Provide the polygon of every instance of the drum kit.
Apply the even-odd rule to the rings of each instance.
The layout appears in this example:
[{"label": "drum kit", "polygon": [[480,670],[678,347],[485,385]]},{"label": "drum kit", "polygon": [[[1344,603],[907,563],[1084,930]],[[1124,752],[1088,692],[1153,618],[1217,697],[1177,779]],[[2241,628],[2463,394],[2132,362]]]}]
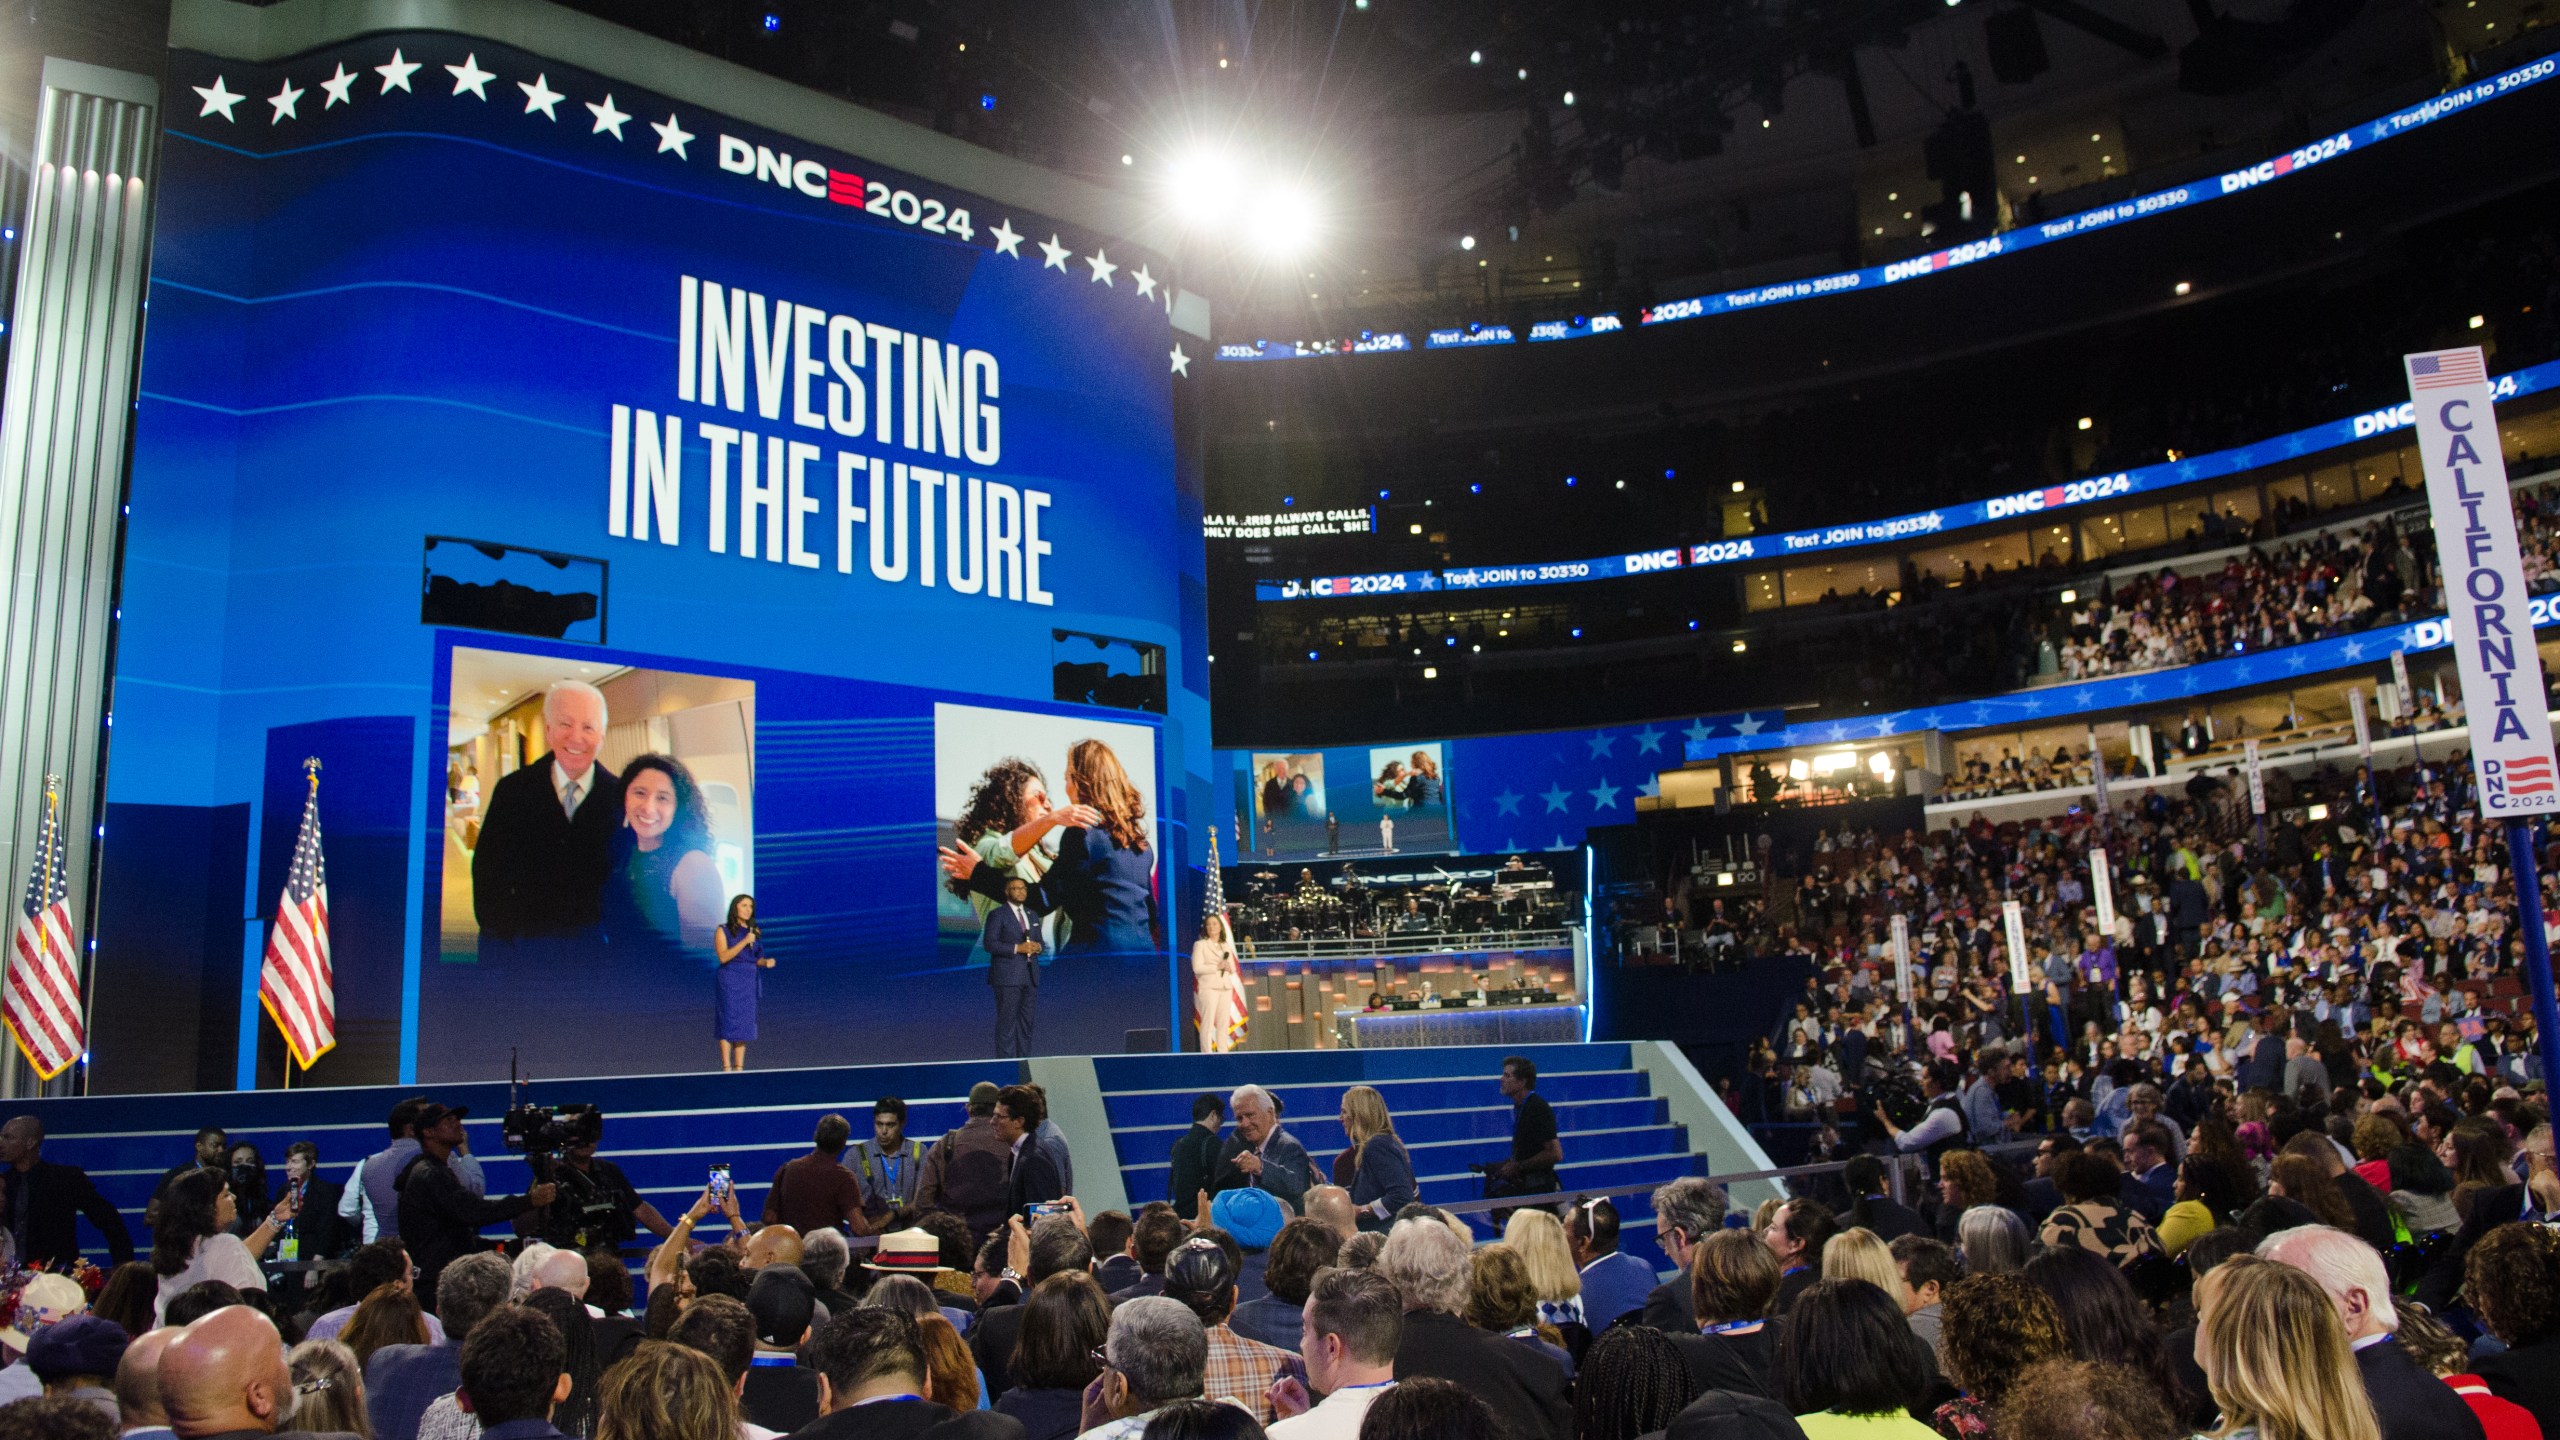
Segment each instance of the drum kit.
[{"label": "drum kit", "polygon": [[1378,883],[1348,869],[1329,886],[1305,870],[1292,883],[1274,870],[1256,870],[1230,886],[1230,913],[1240,941],[1275,941],[1392,939],[1405,936],[1476,935],[1495,936],[1560,928],[1565,922],[1565,898],[1544,865],[1526,865],[1494,871],[1491,882]]}]

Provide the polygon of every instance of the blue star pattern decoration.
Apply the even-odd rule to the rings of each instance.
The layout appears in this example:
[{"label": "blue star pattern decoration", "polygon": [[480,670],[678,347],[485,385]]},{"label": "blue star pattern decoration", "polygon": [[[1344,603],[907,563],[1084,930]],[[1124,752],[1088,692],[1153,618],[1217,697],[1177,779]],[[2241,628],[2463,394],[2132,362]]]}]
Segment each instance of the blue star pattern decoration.
[{"label": "blue star pattern decoration", "polygon": [[1661,791],[1659,776],[1648,778],[1638,786],[1636,792],[1638,796],[1645,798],[1659,798]]},{"label": "blue star pattern decoration", "polygon": [[1596,810],[1607,810],[1617,807],[1621,787],[1610,785],[1605,780],[1599,785],[1591,788],[1588,792],[1592,798]]},{"label": "blue star pattern decoration", "polygon": [[1507,787],[1504,791],[1494,797],[1498,814],[1518,816],[1521,802],[1525,797]]},{"label": "blue star pattern decoration", "polygon": [[1657,727],[1649,725],[1643,730],[1636,733],[1633,738],[1638,742],[1639,754],[1661,754],[1661,744],[1665,733]]},{"label": "blue star pattern decoration", "polygon": [[1595,732],[1586,738],[1586,743],[1590,747],[1591,759],[1612,758],[1612,747],[1614,743],[1614,737],[1602,732]]},{"label": "blue star pattern decoration", "polygon": [[1566,810],[1571,794],[1559,784],[1542,794],[1541,798],[1545,800],[1548,813],[1558,813]]}]

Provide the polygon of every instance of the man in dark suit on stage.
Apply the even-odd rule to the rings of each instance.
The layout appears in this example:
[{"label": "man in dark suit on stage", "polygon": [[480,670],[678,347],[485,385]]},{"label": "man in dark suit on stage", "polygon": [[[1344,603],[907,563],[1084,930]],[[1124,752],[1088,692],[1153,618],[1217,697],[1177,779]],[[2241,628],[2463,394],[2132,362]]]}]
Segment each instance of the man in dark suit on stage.
[{"label": "man in dark suit on stage", "polygon": [[599,923],[601,891],[610,871],[612,841],[621,819],[621,781],[596,760],[608,726],[603,694],[590,685],[564,681],[550,687],[543,702],[547,757],[498,780],[490,795],[472,862],[474,908],[483,941],[505,944],[570,939],[593,932]]},{"label": "man in dark suit on stage", "polygon": [[85,1171],[76,1166],[44,1161],[39,1157],[45,1130],[34,1115],[21,1115],[0,1126],[0,1228],[5,1228],[23,1264],[67,1263],[79,1257],[75,1219],[85,1214],[106,1240],[113,1264],[120,1265],[134,1259],[134,1245],[119,1211],[98,1192]]},{"label": "man in dark suit on stage", "polygon": [[1034,1025],[1042,946],[1039,935],[1042,912],[1032,905],[1028,883],[1017,877],[1005,881],[1003,901],[988,912],[981,944],[990,957],[988,979],[996,1000],[995,1053],[1002,1058],[1028,1056]]}]

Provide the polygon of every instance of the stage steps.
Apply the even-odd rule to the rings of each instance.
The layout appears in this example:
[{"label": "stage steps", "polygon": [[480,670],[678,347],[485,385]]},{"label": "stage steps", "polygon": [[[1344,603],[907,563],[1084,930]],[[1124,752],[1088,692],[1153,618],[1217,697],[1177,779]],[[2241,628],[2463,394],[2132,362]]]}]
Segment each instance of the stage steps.
[{"label": "stage steps", "polygon": [[[1559,1181],[1567,1191],[1656,1184],[1711,1169],[1629,1043],[1573,1045],[1317,1051],[1202,1056],[1098,1057],[1095,1061],[1126,1193],[1133,1203],[1168,1197],[1170,1148],[1188,1126],[1194,1097],[1252,1082],[1268,1088],[1282,1103],[1282,1125],[1306,1147],[1322,1180],[1347,1141],[1338,1118],[1342,1092],[1364,1082],[1379,1089],[1412,1156],[1424,1200],[1443,1203],[1482,1198],[1481,1180],[1466,1167],[1507,1157],[1513,1111],[1498,1089],[1501,1060],[1506,1053],[1523,1053],[1539,1068],[1538,1089],[1555,1109],[1565,1155]],[[1642,1195],[1619,1198],[1622,1248],[1660,1268],[1666,1264],[1654,1242],[1650,1207]],[[1493,1233],[1481,1214],[1469,1218],[1483,1236]]]},{"label": "stage steps", "polygon": [[[595,1103],[607,1116],[601,1155],[619,1164],[643,1195],[670,1218],[697,1196],[711,1163],[730,1163],[745,1215],[758,1216],[775,1167],[807,1150],[818,1117],[832,1110],[847,1116],[858,1139],[869,1134],[873,1100],[895,1094],[909,1102],[909,1133],[928,1142],[961,1123],[970,1085],[1042,1079],[1068,1125],[1080,1190],[1099,1207],[1164,1197],[1170,1144],[1188,1124],[1192,1096],[1257,1081],[1282,1098],[1285,1123],[1324,1168],[1346,1143],[1337,1119],[1341,1091],[1362,1082],[1379,1086],[1414,1153],[1426,1200],[1478,1198],[1481,1183],[1465,1168],[1505,1154],[1512,1113],[1497,1089],[1502,1046],[1425,1049],[1031,1059],[545,1081],[524,1086],[520,1099],[543,1105]],[[499,1121],[510,1100],[506,1084],[488,1083],[27,1100],[6,1113],[36,1114],[46,1126],[45,1157],[85,1168],[147,1250],[140,1215],[163,1171],[190,1158],[194,1128],[213,1123],[262,1151],[272,1182],[280,1181],[287,1142],[307,1138],[320,1146],[323,1176],[335,1182],[386,1143],[385,1116],[396,1101],[416,1093],[470,1109],[466,1127],[493,1194],[518,1192],[530,1181],[524,1159],[501,1149]],[[1567,1189],[1657,1184],[1683,1174],[1752,1169],[1764,1162],[1669,1046],[1633,1042],[1525,1047],[1562,1130]],[[1649,1206],[1639,1195],[1620,1200],[1626,1249],[1659,1266]],[[104,1262],[104,1242],[82,1220],[83,1253]],[[1737,1205],[1759,1198],[1738,1188]]]}]

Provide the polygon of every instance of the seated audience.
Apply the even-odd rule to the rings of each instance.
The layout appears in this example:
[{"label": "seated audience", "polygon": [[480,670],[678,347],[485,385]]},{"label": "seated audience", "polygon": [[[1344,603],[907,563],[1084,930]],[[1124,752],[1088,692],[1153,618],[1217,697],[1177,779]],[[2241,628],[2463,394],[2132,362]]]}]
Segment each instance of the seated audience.
[{"label": "seated audience", "polygon": [[1499,1434],[1511,1440],[1567,1440],[1571,1428],[1564,1373],[1552,1360],[1514,1341],[1477,1330],[1462,1320],[1472,1274],[1467,1242],[1437,1219],[1417,1217],[1397,1221],[1380,1254],[1376,1270],[1397,1287],[1405,1310],[1394,1372],[1401,1383],[1427,1377],[1453,1381],[1482,1399],[1493,1410]]},{"label": "seated audience", "polygon": [[[1155,1413],[1183,1401],[1201,1398],[1207,1359],[1206,1330],[1191,1309],[1165,1296],[1131,1298],[1114,1310],[1104,1351],[1105,1369],[1097,1385],[1087,1389],[1082,1440],[1138,1440]],[[812,1435],[805,1440],[829,1440]]]},{"label": "seated audience", "polygon": [[1774,1366],[1776,1334],[1769,1317],[1781,1280],[1778,1262],[1767,1246],[1747,1230],[1719,1230],[1695,1249],[1689,1279],[1697,1327],[1688,1335],[1673,1335],[1700,1392],[1727,1391],[1777,1398]]},{"label": "seated audience", "polygon": [[2057,1359],[2032,1367],[2020,1378],[1998,1410],[1992,1431],[2003,1440],[2180,1440],[2191,1433],[2141,1376],[2123,1367]]},{"label": "seated audience", "polygon": [[1925,1348],[1907,1326],[1900,1304],[1875,1286],[1860,1280],[1819,1281],[1806,1288],[1785,1318],[1778,1350],[1779,1396],[1809,1440],[1934,1440],[1935,1433],[1908,1413],[1928,1394],[1930,1368]]},{"label": "seated audience", "polygon": [[2324,1288],[2299,1269],[2245,1255],[2226,1261],[2198,1284],[2198,1357],[2222,1417],[2222,1434],[2250,1433],[2258,1440],[2380,1440],[2382,1432],[2358,1372],[2360,1361]]},{"label": "seated audience", "polygon": [[1948,1288],[1940,1352],[1944,1373],[1961,1393],[1935,1410],[1932,1424],[1948,1440],[2010,1440],[1994,1424],[1994,1415],[2013,1385],[2031,1368],[2048,1361],[2069,1360],[2071,1352],[2059,1312],[2042,1290],[2015,1273],[1965,1276]]},{"label": "seated audience", "polygon": [[735,1404],[735,1380],[722,1372],[717,1358],[688,1345],[641,1341],[626,1360],[606,1371],[599,1385],[595,1440],[762,1440],[741,1418]]},{"label": "seated audience", "polygon": [[1652,1267],[1619,1249],[1619,1214],[1616,1206],[1603,1196],[1573,1202],[1563,1208],[1568,1236],[1581,1280],[1584,1322],[1595,1334],[1630,1316],[1640,1316],[1647,1297],[1660,1282]]},{"label": "seated audience", "polygon": [[2380,1256],[2365,1243],[2344,1231],[2317,1225],[2295,1227],[2270,1237],[2257,1248],[2259,1257],[2305,1273],[2329,1299],[2343,1330],[2383,1440],[2481,1440],[2482,1431],[2476,1415],[2444,1382],[2422,1369],[2403,1348],[2387,1343],[2398,1323],[2392,1290]]},{"label": "seated audience", "polygon": [[2489,1231],[2466,1257],[2467,1294],[2483,1328],[2506,1347],[2504,1352],[2481,1357],[2474,1368],[2491,1393],[2529,1410],[2545,1436],[2560,1436],[2560,1235],[2546,1224],[2510,1223]]},{"label": "seated audience", "polygon": [[961,1412],[928,1397],[929,1369],[917,1321],[897,1309],[866,1306],[830,1319],[809,1344],[807,1360],[819,1377],[821,1417],[795,1433],[797,1440],[906,1440],[910,1437],[931,1437],[935,1440],[1019,1440],[1023,1428],[1010,1418],[990,1412]]},{"label": "seated audience", "polygon": [[1402,1334],[1402,1299],[1391,1282],[1373,1271],[1337,1269],[1322,1270],[1313,1283],[1303,1315],[1300,1352],[1307,1372],[1303,1382],[1288,1376],[1274,1382],[1267,1395],[1280,1419],[1270,1427],[1271,1440],[1358,1440],[1368,1411],[1381,1396],[1397,1387],[1393,1364]]},{"label": "seated audience", "polygon": [[1063,1440],[1079,1432],[1083,1392],[1103,1369],[1092,1355],[1107,1342],[1111,1316],[1109,1303],[1093,1276],[1067,1273],[1049,1276],[1034,1287],[1025,1303],[1010,1362],[1012,1386],[997,1397],[993,1409],[1022,1423],[1028,1440]]},{"label": "seated audience", "polygon": [[1573,1433],[1575,1440],[1634,1440],[1661,1432],[1694,1400],[1699,1390],[1690,1369],[1671,1336],[1641,1325],[1616,1327],[1596,1339],[1586,1355],[1574,1389]]}]

